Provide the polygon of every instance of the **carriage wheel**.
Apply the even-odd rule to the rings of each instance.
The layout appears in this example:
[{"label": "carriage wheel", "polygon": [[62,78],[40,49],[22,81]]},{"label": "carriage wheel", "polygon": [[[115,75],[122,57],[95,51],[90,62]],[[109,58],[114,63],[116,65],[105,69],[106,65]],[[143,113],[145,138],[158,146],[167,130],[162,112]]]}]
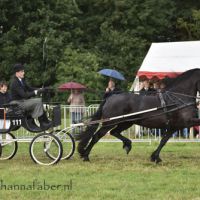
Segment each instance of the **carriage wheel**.
[{"label": "carriage wheel", "polygon": [[[54,135],[47,133],[43,133],[36,135],[31,142],[29,150],[31,158],[35,163],[43,165],[51,165],[57,163],[61,159],[63,150],[62,147],[62,145],[58,138]],[[53,159],[46,155],[49,155],[47,154],[53,155]]]},{"label": "carriage wheel", "polygon": [[[62,131],[57,130],[55,134],[61,142],[62,144],[63,150],[63,154],[61,160],[65,159],[69,159],[74,154],[75,150],[75,141],[71,134],[61,130]],[[55,159],[53,155],[48,152],[47,153],[47,154],[50,158]]]},{"label": "carriage wheel", "polygon": [[0,140],[1,145],[1,149],[0,160],[5,160],[12,159],[14,157],[17,152],[18,148],[18,144],[15,137],[12,133],[5,133],[7,134],[2,134]]}]

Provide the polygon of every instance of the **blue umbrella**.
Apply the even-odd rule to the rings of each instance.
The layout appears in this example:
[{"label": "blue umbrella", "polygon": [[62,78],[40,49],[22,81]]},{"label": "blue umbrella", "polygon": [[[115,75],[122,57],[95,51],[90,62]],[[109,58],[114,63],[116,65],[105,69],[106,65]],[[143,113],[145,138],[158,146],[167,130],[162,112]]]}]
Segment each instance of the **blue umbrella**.
[{"label": "blue umbrella", "polygon": [[117,79],[121,80],[125,80],[124,76],[119,72],[115,70],[111,69],[103,69],[98,72],[99,73],[103,75],[111,77]]}]

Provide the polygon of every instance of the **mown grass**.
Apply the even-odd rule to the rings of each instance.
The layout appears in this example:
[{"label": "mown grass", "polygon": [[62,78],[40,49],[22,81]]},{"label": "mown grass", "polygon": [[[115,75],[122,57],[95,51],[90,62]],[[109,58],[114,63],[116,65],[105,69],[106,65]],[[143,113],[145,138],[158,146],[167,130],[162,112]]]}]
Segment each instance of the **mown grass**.
[{"label": "mown grass", "polygon": [[127,156],[122,149],[121,143],[98,143],[95,147],[90,156],[92,162],[86,163],[81,161],[76,153],[71,160],[62,161],[56,165],[48,167],[40,166],[33,163],[29,156],[28,150],[28,146],[24,144],[20,144],[19,151],[14,159],[0,162],[0,180],[3,180],[4,184],[22,184],[27,185],[32,184],[33,180],[38,180],[41,184],[44,179],[48,185],[67,185],[72,179],[72,189],[68,190],[21,190],[0,190],[0,199],[15,199],[26,200],[24,199],[44,200],[59,199],[82,200],[86,199],[90,200],[114,199],[118,200],[158,199],[173,199],[178,200],[187,199],[200,199],[200,147],[199,143],[182,143],[178,144],[170,143],[163,149],[161,156],[163,162],[157,165],[149,161],[150,154],[157,147],[157,142],[151,145],[138,143],[133,145],[131,153]]}]

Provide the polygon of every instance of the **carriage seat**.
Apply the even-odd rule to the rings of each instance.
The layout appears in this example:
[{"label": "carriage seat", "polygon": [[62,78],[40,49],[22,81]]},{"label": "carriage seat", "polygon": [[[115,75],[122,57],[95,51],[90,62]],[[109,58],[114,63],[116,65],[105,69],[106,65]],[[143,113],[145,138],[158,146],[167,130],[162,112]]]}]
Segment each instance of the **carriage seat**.
[{"label": "carriage seat", "polygon": [[11,131],[12,130],[16,130],[20,127],[22,120],[22,119],[24,116],[23,110],[16,104],[12,104],[8,103],[7,104],[3,104],[1,108],[0,109],[0,133],[6,133]]},{"label": "carriage seat", "polygon": [[[3,104],[3,106],[4,107],[0,108],[0,133],[6,133],[10,131],[14,131],[20,128],[20,126],[22,126],[27,130],[31,132],[35,132],[36,133],[41,132],[46,130],[48,129],[43,129],[38,125],[37,125],[35,121],[29,114],[24,112],[17,104]],[[57,105],[53,107],[52,114],[52,127],[56,127],[60,125],[61,125],[61,110],[59,105]]]},{"label": "carriage seat", "polygon": [[34,120],[29,114],[24,112],[24,110],[20,108],[18,104],[12,103],[2,104],[4,112],[1,112],[0,117],[0,118],[5,120],[5,118],[7,122],[8,121],[10,120],[10,126],[9,130],[15,131],[16,130],[21,126],[22,126],[27,130],[33,132],[40,132],[43,130],[38,126],[37,126]]},{"label": "carriage seat", "polygon": [[2,104],[3,108],[2,107],[3,111],[2,113],[1,111],[0,118],[6,120],[8,124],[10,119],[10,122],[9,131],[13,131],[17,130],[20,126],[22,126],[27,130],[31,132],[40,132],[43,130],[38,126],[37,126],[34,120],[28,113],[24,112],[24,110],[20,108],[18,104],[12,103]]},{"label": "carriage seat", "polygon": [[[9,119],[18,118],[20,119],[24,117],[24,112],[19,106],[19,105],[11,103],[6,103],[8,104],[3,104],[2,106],[6,115],[6,118]],[[0,116],[1,119],[3,117],[1,116]]]}]

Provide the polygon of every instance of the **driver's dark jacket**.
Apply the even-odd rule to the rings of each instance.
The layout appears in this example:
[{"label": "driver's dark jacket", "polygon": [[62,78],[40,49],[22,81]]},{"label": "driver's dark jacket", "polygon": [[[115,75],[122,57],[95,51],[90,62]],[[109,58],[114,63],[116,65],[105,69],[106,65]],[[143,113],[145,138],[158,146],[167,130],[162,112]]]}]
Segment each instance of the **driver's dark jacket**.
[{"label": "driver's dark jacket", "polygon": [[34,90],[37,88],[30,87],[29,84],[28,86],[25,80],[23,78],[22,80],[22,84],[20,81],[16,76],[14,76],[11,82],[10,89],[11,97],[12,101],[15,100],[23,100],[28,99],[35,96]]}]

